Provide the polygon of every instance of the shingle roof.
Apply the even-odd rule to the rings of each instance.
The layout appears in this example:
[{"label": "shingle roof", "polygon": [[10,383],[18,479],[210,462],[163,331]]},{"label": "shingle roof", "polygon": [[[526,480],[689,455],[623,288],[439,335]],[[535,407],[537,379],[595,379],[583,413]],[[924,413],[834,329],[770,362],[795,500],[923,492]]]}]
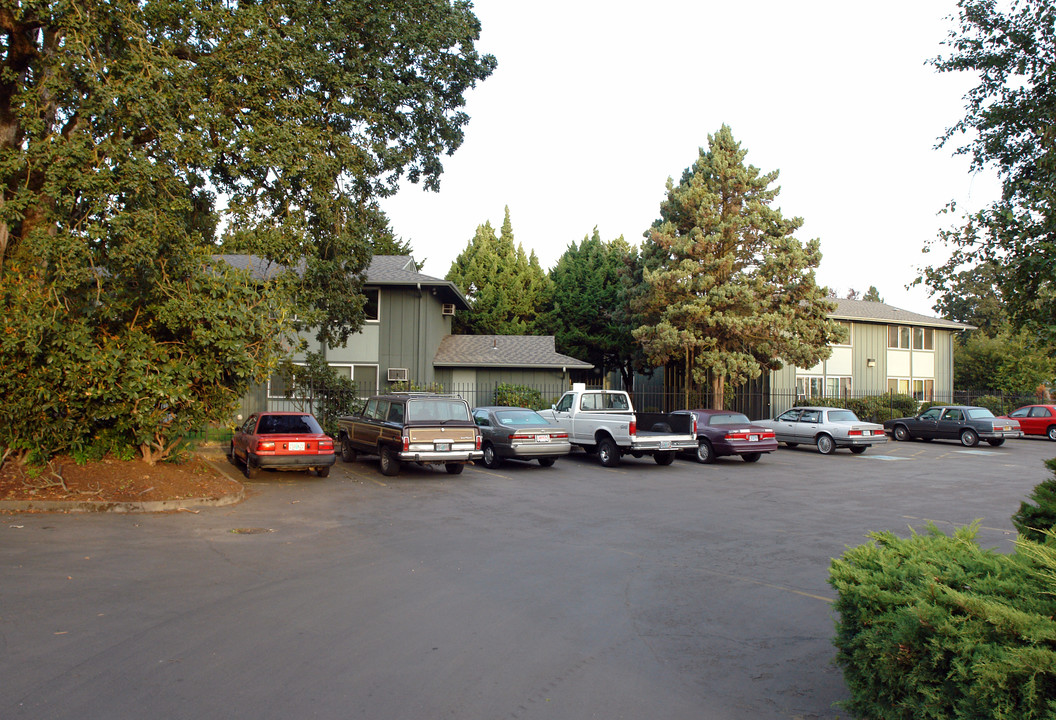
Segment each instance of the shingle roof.
[{"label": "shingle roof", "polygon": [[901,324],[941,328],[953,330],[972,330],[974,326],[944,319],[923,315],[898,308],[882,303],[869,301],[848,299],[835,299],[838,308],[828,317],[840,320],[869,321],[890,324]]},{"label": "shingle roof", "polygon": [[433,360],[433,366],[508,367],[559,369],[591,369],[593,365],[556,352],[554,336],[447,335],[443,337]]},{"label": "shingle roof", "polygon": [[[434,288],[441,294],[443,301],[455,304],[458,309],[467,310],[471,307],[463,294],[455,284],[448,281],[419,273],[412,256],[397,256],[379,255],[372,258],[366,273],[366,284],[370,286],[394,286]],[[256,255],[240,254],[218,255],[213,257],[225,261],[231,266],[240,269],[248,270],[255,279],[262,280],[271,279],[287,269],[284,265],[269,261]],[[303,268],[303,262],[300,262],[297,269]]]}]

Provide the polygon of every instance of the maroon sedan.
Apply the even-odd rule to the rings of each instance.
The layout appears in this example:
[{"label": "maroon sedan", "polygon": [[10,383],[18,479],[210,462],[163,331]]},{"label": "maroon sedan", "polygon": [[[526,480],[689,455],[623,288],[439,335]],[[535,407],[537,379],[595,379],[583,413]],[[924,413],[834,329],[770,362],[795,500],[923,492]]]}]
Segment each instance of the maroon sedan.
[{"label": "maroon sedan", "polygon": [[1023,435],[1037,435],[1046,436],[1051,440],[1056,441],[1056,405],[1039,404],[1021,407],[1003,416],[1018,421]]},{"label": "maroon sedan", "polygon": [[740,455],[745,462],[755,462],[765,453],[773,452],[778,446],[774,431],[769,428],[754,424],[744,414],[727,410],[696,409],[675,411],[679,414],[691,414],[696,416],[698,446],[695,452],[696,459],[702,463],[712,463],[716,457],[730,455]]},{"label": "maroon sedan", "polygon": [[327,477],[331,467],[336,461],[333,438],[325,434],[313,414],[301,412],[262,412],[252,414],[234,435],[230,447],[230,459],[234,464],[243,463],[246,478],[255,478],[261,468],[304,470],[314,469],[319,477]]}]

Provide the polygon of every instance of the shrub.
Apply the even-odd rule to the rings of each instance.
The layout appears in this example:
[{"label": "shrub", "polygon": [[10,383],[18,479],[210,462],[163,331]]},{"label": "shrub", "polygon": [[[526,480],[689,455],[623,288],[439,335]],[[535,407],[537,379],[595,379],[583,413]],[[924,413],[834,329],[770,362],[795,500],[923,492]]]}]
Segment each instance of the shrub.
[{"label": "shrub", "polygon": [[831,564],[830,584],[837,590],[837,659],[852,697],[844,706],[857,716],[885,720],[935,720],[951,718],[987,718],[1014,720],[1056,716],[1056,603],[1051,564],[1040,561],[1036,553],[1027,552],[1005,555],[981,549],[975,541],[975,527],[961,528],[950,538],[931,526],[927,534],[900,539],[887,532],[872,534],[873,543],[853,548]]},{"label": "shrub", "polygon": [[511,385],[503,383],[496,387],[494,395],[494,403],[501,406],[530,408],[536,410],[542,409],[546,406],[539,391],[530,387],[521,385]]},{"label": "shrub", "polygon": [[847,398],[812,398],[800,404],[805,404],[845,408],[853,411],[858,418],[865,421],[878,422],[893,418],[915,415],[917,411],[917,401],[912,396],[896,394],[879,395]]},{"label": "shrub", "polygon": [[1027,501],[1022,502],[1018,511],[1012,517],[1013,524],[1022,537],[1037,542],[1045,542],[1048,536],[1046,532],[1056,529],[1056,459],[1045,460],[1045,465],[1053,472],[1054,476],[1037,485],[1030,497],[1034,504]]}]

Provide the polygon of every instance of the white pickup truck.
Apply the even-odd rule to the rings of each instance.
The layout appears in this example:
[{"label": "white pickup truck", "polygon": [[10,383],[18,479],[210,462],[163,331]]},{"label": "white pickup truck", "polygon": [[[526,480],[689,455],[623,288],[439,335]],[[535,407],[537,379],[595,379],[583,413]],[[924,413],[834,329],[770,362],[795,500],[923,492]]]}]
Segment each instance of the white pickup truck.
[{"label": "white pickup truck", "polygon": [[658,465],[670,465],[680,450],[694,450],[697,446],[695,417],[691,414],[635,413],[628,394],[622,391],[585,389],[585,385],[576,383],[550,410],[543,410],[538,413],[550,422],[568,431],[570,442],[590,453],[596,452],[602,465],[609,467],[618,466],[621,455],[628,454],[638,457],[651,454]]}]

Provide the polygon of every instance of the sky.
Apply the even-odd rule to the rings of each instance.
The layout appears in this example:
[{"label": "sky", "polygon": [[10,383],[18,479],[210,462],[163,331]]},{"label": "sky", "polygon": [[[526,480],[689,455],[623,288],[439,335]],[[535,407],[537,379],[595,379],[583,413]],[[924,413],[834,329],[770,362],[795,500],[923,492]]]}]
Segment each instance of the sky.
[{"label": "sky", "polygon": [[955,0],[890,0],[886,3],[768,0],[655,0],[643,2],[576,0],[477,0],[473,5],[483,28],[477,50],[496,55],[498,70],[467,94],[465,142],[445,163],[438,194],[408,183],[382,204],[397,235],[409,243],[425,274],[443,278],[483,222],[499,229],[508,206],[515,239],[549,270],[569,246],[598,230],[603,241],[620,237],[637,246],[658,214],[668,177],[678,180],[724,123],[747,154],[745,162],[765,173],[778,169],[780,193],[774,203],[785,217],[802,217],[798,240],[820,239],[822,255],[816,278],[841,296],[876,286],[887,304],[930,316],[934,302],[922,287],[907,289],[924,265],[940,265],[947,254],[940,248],[921,250],[955,219],[939,212],[953,200],[961,210],[977,210],[998,196],[998,182],[991,173],[970,173],[968,158],[952,153],[960,141],[936,150],[938,138],[964,115],[964,95],[975,83],[973,76],[938,74],[926,61],[947,50],[942,44],[954,26]]}]

